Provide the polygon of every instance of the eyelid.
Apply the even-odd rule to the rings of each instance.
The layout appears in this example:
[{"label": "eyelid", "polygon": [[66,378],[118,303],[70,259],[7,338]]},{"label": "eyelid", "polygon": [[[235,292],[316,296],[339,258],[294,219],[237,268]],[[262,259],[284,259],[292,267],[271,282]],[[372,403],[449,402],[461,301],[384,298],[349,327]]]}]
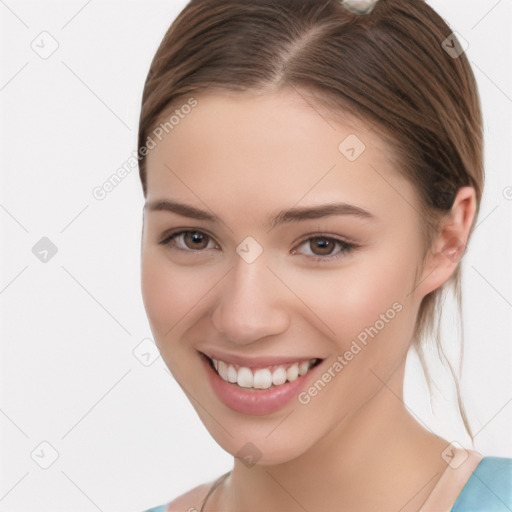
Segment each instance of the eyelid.
[{"label": "eyelid", "polygon": [[160,237],[159,243],[163,244],[167,240],[173,237],[191,232],[197,232],[206,235],[217,243],[214,237],[205,229],[201,229],[189,227],[183,227],[179,228],[175,228],[165,231]]},{"label": "eyelid", "polygon": [[361,245],[350,237],[338,235],[330,233],[320,231],[317,231],[304,235],[298,243],[296,244],[299,245],[313,238],[325,238],[344,243],[348,245],[352,245],[357,247]]},{"label": "eyelid", "polygon": [[[322,262],[329,262],[348,255],[360,247],[360,245],[348,237],[317,231],[305,235],[294,246],[291,250],[292,254],[304,257],[311,261]],[[217,246],[213,249],[220,249],[220,245],[212,235],[207,230],[194,228],[175,228],[164,233],[158,243],[161,245],[168,246],[173,249],[188,253],[192,256],[199,256],[203,253],[206,253],[213,248],[196,249],[184,248],[175,246],[171,246],[171,242],[179,236],[192,232],[197,232],[207,236],[210,242],[212,242]],[[305,243],[315,238],[322,238],[330,240],[337,244],[341,244],[340,250],[336,253],[332,255],[311,255],[298,253],[298,248]]]},{"label": "eyelid", "polygon": [[[207,230],[190,228],[176,228],[165,232],[160,238],[158,245],[171,246],[171,242],[180,236],[191,232],[195,232],[200,233],[207,236],[209,240],[216,245],[215,250],[221,246],[212,235],[207,232]],[[193,249],[184,249],[180,247],[173,247],[177,250],[180,250],[184,252],[193,253],[197,254],[206,251],[206,249],[195,250]]]},{"label": "eyelid", "polygon": [[[344,237],[337,235],[316,232],[316,233],[308,235],[295,245],[292,251],[293,254],[298,254],[299,256],[303,256],[310,260],[314,261],[325,262],[334,261],[344,256],[346,256],[360,247],[360,245]],[[330,240],[337,244],[341,244],[341,249],[337,252],[331,255],[310,255],[298,253],[298,247],[311,240],[317,238]]]}]

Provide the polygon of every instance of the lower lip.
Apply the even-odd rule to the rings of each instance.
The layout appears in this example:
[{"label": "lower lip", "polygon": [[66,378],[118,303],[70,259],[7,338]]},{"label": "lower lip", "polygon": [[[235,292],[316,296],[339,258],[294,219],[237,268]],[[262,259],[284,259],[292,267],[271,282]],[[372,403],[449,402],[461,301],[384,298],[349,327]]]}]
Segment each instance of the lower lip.
[{"label": "lower lip", "polygon": [[212,367],[206,357],[201,356],[206,369],[209,381],[214,391],[222,403],[233,410],[244,414],[259,415],[264,415],[273,413],[283,408],[295,397],[299,394],[302,388],[304,388],[311,375],[317,367],[312,369],[292,382],[288,382],[282,385],[262,390],[251,389],[247,389],[240,387],[236,384],[229,383],[222,379]]}]

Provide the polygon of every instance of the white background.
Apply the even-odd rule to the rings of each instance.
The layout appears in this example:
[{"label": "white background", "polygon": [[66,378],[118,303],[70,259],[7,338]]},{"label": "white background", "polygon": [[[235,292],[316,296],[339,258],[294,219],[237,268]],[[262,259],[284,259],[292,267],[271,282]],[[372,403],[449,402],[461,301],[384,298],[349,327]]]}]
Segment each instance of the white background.
[{"label": "white background", "polygon": [[[147,367],[134,355],[155,347],[148,341],[137,350],[139,343],[151,336],[140,294],[140,239],[143,197],[136,170],[101,201],[94,198],[91,190],[105,182],[136,150],[137,126],[143,85],[151,59],[168,26],[186,3],[182,1],[37,1],[0,0],[1,67],[0,71],[1,153],[0,222],[2,226],[0,292],[2,312],[0,370],[0,512],[57,511],[92,512],[137,512],[169,500],[195,485],[212,479],[230,468],[231,460],[212,440],[159,357]],[[464,259],[466,354],[462,383],[465,401],[475,434],[475,448],[487,455],[512,456],[512,428],[511,336],[512,332],[511,211],[512,1],[437,0],[429,2],[470,45],[467,51],[479,83],[485,119],[487,182],[478,227]],[[406,400],[412,412],[440,435],[470,447],[454,409],[446,375],[438,375],[442,392],[437,394],[433,418],[421,375],[412,357],[406,383]],[[45,30],[58,42],[58,50],[45,60],[30,47]],[[48,237],[59,250],[47,263],[40,262],[31,249],[42,237]],[[46,470],[40,466],[50,463],[55,449],[59,457]],[[446,337],[456,343],[453,328]]]}]

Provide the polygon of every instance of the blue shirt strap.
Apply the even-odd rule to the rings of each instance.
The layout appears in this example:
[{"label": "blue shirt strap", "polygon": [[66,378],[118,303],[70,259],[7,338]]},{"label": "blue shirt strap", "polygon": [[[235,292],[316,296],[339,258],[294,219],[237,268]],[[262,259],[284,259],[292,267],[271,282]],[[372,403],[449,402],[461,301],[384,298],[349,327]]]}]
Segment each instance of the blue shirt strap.
[{"label": "blue shirt strap", "polygon": [[145,511],[143,512],[166,512],[166,510],[168,506],[168,504],[164,505],[163,505],[152,508]]}]

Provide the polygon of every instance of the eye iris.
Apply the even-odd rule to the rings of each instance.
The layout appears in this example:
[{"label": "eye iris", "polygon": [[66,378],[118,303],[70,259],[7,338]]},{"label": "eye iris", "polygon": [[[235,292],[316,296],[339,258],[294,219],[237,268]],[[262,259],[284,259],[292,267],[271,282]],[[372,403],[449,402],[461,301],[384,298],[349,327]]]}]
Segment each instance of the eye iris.
[{"label": "eye iris", "polygon": [[184,241],[188,248],[196,250],[203,249],[207,246],[208,242],[208,237],[202,233],[196,232],[187,232],[184,236]]},{"label": "eye iris", "polygon": [[[334,249],[335,245],[334,241],[326,238],[317,237],[311,240],[311,247],[314,254],[321,255],[328,255],[332,253]],[[319,252],[315,252],[316,249]]]}]

